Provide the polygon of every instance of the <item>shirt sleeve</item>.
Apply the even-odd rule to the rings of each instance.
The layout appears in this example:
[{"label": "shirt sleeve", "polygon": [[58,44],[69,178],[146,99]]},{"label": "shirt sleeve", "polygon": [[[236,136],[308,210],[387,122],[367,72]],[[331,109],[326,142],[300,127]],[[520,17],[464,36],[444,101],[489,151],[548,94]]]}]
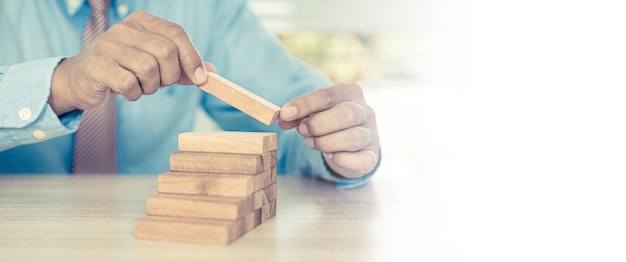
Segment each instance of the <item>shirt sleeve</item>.
[{"label": "shirt sleeve", "polygon": [[55,114],[47,102],[50,92],[50,85],[53,71],[62,59],[61,57],[54,57],[10,66],[0,67],[0,152],[17,146],[45,141],[57,137],[75,132],[82,116],[82,111],[77,110],[67,113],[60,117]]},{"label": "shirt sleeve", "polygon": [[[205,50],[205,58],[215,65],[219,74],[244,87],[279,106],[296,97],[310,92],[318,88],[329,86],[331,82],[326,76],[293,58],[283,47],[276,37],[263,28],[258,19],[247,6],[246,1],[220,1],[221,5],[215,10],[212,23],[215,27],[210,36],[212,40],[211,50]],[[321,153],[309,148],[302,137],[294,130],[283,131],[276,125],[268,127],[215,98],[209,95],[204,95],[203,104],[208,113],[224,130],[237,131],[254,131],[277,132],[279,138],[278,157],[279,155],[278,172],[282,174],[301,174],[336,183],[339,188],[355,187],[364,184],[372,174],[356,179],[347,179],[334,175],[325,164]]]}]

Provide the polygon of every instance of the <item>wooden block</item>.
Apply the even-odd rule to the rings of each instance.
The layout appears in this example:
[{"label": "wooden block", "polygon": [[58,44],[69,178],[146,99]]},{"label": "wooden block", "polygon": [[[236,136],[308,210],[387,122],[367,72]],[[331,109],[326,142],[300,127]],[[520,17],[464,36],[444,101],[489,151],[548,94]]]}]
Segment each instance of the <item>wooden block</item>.
[{"label": "wooden block", "polygon": [[272,180],[272,169],[276,168],[272,168],[268,170],[266,170],[262,173],[258,175],[254,176],[255,180],[254,183],[255,191],[261,190],[261,189],[265,188],[273,183]]},{"label": "wooden block", "polygon": [[214,73],[208,72],[209,77],[206,83],[197,87],[214,96],[228,104],[238,109],[244,113],[267,125],[271,125],[277,120],[280,109],[278,106],[268,101],[230,81]]},{"label": "wooden block", "polygon": [[262,153],[264,167],[265,169],[269,169],[275,167],[277,163],[277,155],[276,151],[271,151],[263,154]]},{"label": "wooden block", "polygon": [[266,205],[270,203],[277,198],[277,183],[276,185],[275,183],[262,190],[255,192],[254,199],[254,203],[252,209],[255,209],[260,208],[264,205]]},{"label": "wooden block", "polygon": [[252,175],[260,173],[276,165],[276,161],[271,159],[271,151],[260,155],[240,154],[208,153],[194,152],[178,152],[170,155],[170,171],[196,172],[215,173],[244,174]]},{"label": "wooden block", "polygon": [[271,176],[270,183],[276,183],[277,181],[277,171],[275,167],[270,169],[271,173]]},{"label": "wooden block", "polygon": [[158,176],[158,192],[163,193],[177,194],[198,195],[226,196],[235,197],[244,197],[249,195],[270,185],[272,172],[268,169],[258,174],[252,176],[237,174],[221,174],[205,173],[183,172],[177,172],[173,171],[164,173]]},{"label": "wooden block", "polygon": [[149,215],[209,219],[236,220],[246,215],[253,210],[253,206],[255,198],[253,194],[246,197],[231,197],[209,196],[182,195],[176,194],[159,194],[148,196],[146,203],[147,212]]},{"label": "wooden block", "polygon": [[137,239],[198,243],[227,245],[245,234],[246,230],[246,219],[242,219],[234,221],[224,221],[204,219],[179,218],[152,216],[147,216],[136,220],[135,227],[135,235]]},{"label": "wooden block", "polygon": [[277,133],[255,132],[229,132],[217,131],[215,132],[192,132],[182,133],[178,135],[178,151],[221,153],[250,154],[261,154],[267,152],[277,150]]},{"label": "wooden block", "polygon": [[262,210],[263,209],[259,208],[246,215],[245,220],[245,228],[246,232],[250,231],[258,226],[262,223]]},{"label": "wooden block", "polygon": [[276,215],[277,200],[273,200],[271,203],[267,204],[262,207],[262,217],[261,219],[262,223],[270,219]]}]

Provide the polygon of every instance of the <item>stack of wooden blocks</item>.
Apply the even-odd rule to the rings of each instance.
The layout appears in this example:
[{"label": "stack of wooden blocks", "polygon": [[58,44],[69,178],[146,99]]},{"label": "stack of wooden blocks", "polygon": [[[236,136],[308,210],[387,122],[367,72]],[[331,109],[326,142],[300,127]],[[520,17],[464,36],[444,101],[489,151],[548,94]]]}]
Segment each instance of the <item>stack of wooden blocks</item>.
[{"label": "stack of wooden blocks", "polygon": [[277,137],[276,133],[234,132],[210,132],[206,133],[192,132],[179,134],[179,151],[170,155],[170,172],[158,175],[158,193],[147,198],[147,216],[137,220],[135,234],[138,239],[143,239],[227,245],[262,223],[275,216],[277,191],[276,176],[276,161]]}]

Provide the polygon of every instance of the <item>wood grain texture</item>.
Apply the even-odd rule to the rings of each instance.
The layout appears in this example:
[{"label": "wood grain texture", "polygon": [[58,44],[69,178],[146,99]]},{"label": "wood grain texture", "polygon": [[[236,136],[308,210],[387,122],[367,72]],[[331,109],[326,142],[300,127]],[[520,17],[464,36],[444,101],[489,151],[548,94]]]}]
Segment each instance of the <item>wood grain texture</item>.
[{"label": "wood grain texture", "polygon": [[[331,183],[294,174],[282,176],[278,178],[279,199],[276,206],[281,212],[227,246],[177,243],[157,241],[137,240],[134,236],[135,220],[146,215],[146,197],[157,192],[156,177],[148,175],[94,176],[46,175],[31,174],[0,177],[0,261],[164,261],[228,261],[239,262],[262,261],[389,261],[394,259],[409,261],[465,261],[465,257],[454,256],[455,244],[464,249],[480,229],[467,231],[463,223],[468,218],[449,214],[466,214],[466,205],[450,205],[450,199],[464,200],[472,189],[460,192],[451,189],[442,193],[442,186],[455,181],[439,176],[420,176],[385,173],[387,169],[381,169],[371,182],[359,188],[348,190],[339,190]],[[461,223],[457,230],[448,231],[455,223]],[[478,179],[473,186],[483,185]],[[550,230],[547,224],[543,229]],[[501,232],[494,229],[491,233]]]},{"label": "wood grain texture", "polygon": [[247,225],[245,218],[234,221],[225,221],[206,219],[180,218],[153,216],[146,216],[136,220],[135,225],[135,238],[140,239],[166,241],[212,244],[227,245],[245,234]]},{"label": "wood grain texture", "polygon": [[146,210],[149,215],[160,216],[211,219],[236,220],[246,215],[253,210],[258,209],[276,199],[277,195],[277,184],[273,184],[265,188],[255,192],[249,196],[243,197],[210,196],[196,195],[168,194],[161,193],[149,196],[146,200]]},{"label": "wood grain texture", "polygon": [[275,167],[268,170],[266,170],[262,173],[258,175],[254,176],[255,180],[254,183],[255,191],[257,191],[270,185],[276,181],[272,182],[272,176],[276,173],[272,171],[276,169]]},{"label": "wood grain texture", "polygon": [[217,131],[213,132],[190,132],[178,134],[178,151],[198,152],[221,153],[250,154],[261,154],[267,152],[277,150],[277,134],[264,132],[232,132]]},{"label": "wood grain texture", "polygon": [[270,203],[277,198],[277,184],[273,184],[261,190],[254,193],[254,203],[252,208],[255,209],[261,208],[261,207]]},{"label": "wood grain texture", "polygon": [[254,210],[247,215],[245,217],[245,231],[248,232],[260,225],[261,225],[262,221],[262,209],[260,208],[255,210]]},{"label": "wood grain texture", "polygon": [[276,159],[272,157],[272,153],[268,152],[256,155],[248,154],[203,153],[198,152],[177,152],[170,155],[170,171],[218,173],[241,174],[248,174],[250,175],[257,174],[272,167],[276,166]]},{"label": "wood grain texture", "polygon": [[245,197],[272,184],[272,171],[268,169],[258,174],[252,176],[239,174],[221,174],[207,173],[181,172],[171,171],[158,175],[158,192],[163,193],[177,194],[198,195],[224,196],[235,197]]},{"label": "wood grain texture", "polygon": [[263,223],[272,218],[276,216],[277,212],[277,199],[276,199],[265,205],[261,208],[262,212],[261,213],[261,222]]},{"label": "wood grain texture", "polygon": [[246,215],[253,210],[255,198],[255,194],[245,197],[200,196],[172,194],[163,194],[159,193],[148,197],[146,201],[146,208],[148,215],[160,216],[193,218],[210,219],[236,220]]},{"label": "wood grain texture", "polygon": [[210,72],[206,83],[197,87],[214,96],[228,104],[238,109],[244,113],[267,125],[271,125],[277,120],[280,109],[280,107],[266,100],[244,88],[214,73]]},{"label": "wood grain texture", "polygon": [[277,181],[277,172],[276,168],[272,168],[270,169],[271,173],[270,183],[276,183]]}]

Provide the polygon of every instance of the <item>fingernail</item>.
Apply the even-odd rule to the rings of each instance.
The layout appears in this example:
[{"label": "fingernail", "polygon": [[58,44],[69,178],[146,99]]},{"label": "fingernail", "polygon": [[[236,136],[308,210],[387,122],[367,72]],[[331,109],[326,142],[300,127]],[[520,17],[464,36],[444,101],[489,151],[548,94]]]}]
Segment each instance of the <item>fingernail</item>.
[{"label": "fingernail", "polygon": [[325,158],[329,160],[333,160],[332,159],[334,155],[334,153],[322,153]]},{"label": "fingernail", "polygon": [[368,150],[366,151],[370,152],[374,160],[374,161],[378,161],[378,157],[376,153],[372,150]]},{"label": "fingernail", "polygon": [[199,67],[195,70],[194,74],[196,81],[197,84],[201,84],[205,82],[207,78],[207,74],[205,68],[201,67]]},{"label": "fingernail", "polygon": [[302,123],[301,125],[300,123],[299,130],[300,134],[304,136],[308,136],[309,134],[308,128],[307,128],[306,124]]},{"label": "fingernail", "polygon": [[289,106],[281,110],[280,117],[281,115],[281,119],[288,121],[292,120],[296,117],[298,112],[297,108],[292,106]]},{"label": "fingernail", "polygon": [[315,146],[314,139],[311,137],[307,138],[306,139],[306,143],[309,147],[314,148]]}]

